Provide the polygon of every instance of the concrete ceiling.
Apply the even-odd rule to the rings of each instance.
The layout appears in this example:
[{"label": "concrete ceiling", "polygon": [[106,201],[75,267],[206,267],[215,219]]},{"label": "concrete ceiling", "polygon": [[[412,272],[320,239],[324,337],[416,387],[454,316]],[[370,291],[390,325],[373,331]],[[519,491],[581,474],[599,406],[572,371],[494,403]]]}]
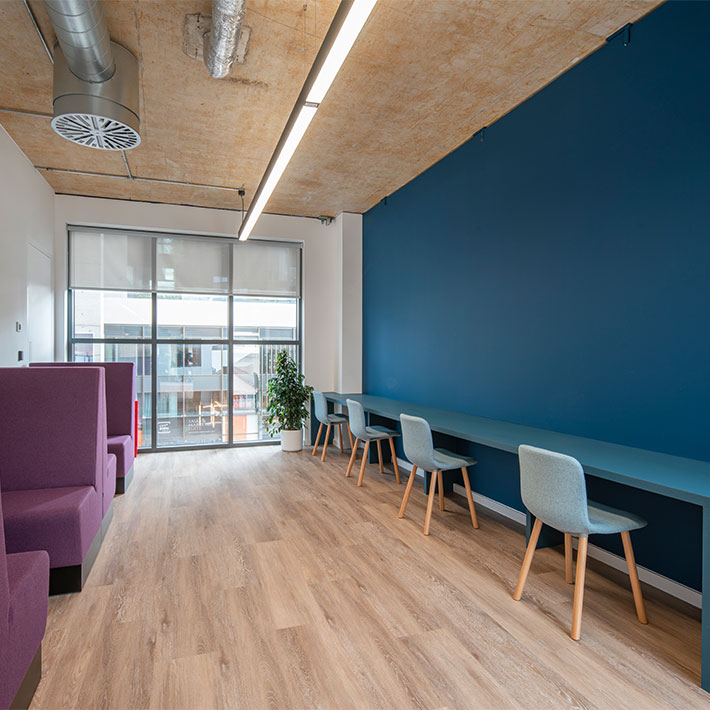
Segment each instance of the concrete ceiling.
[{"label": "concrete ceiling", "polygon": [[[660,0],[379,0],[372,14],[269,203],[266,212],[312,216],[365,211],[536,92],[605,42],[605,38],[628,22],[634,22],[660,4]],[[237,209],[242,203],[234,190],[215,189],[245,187],[248,206],[338,4],[338,0],[248,0],[246,22],[252,30],[245,64],[235,66],[226,80],[211,79],[202,63],[182,53],[185,14],[210,12],[210,0],[103,0],[111,38],[138,56],[141,69],[142,145],[126,154],[132,176],[217,186],[209,188],[128,179],[122,155],[70,144],[52,131],[47,117],[0,112],[0,122],[36,167],[102,174],[90,175],[42,171],[57,193]],[[1,0],[0,9],[0,108],[51,114],[52,68],[21,0]],[[55,38],[42,1],[30,2],[46,40],[53,46]]]}]

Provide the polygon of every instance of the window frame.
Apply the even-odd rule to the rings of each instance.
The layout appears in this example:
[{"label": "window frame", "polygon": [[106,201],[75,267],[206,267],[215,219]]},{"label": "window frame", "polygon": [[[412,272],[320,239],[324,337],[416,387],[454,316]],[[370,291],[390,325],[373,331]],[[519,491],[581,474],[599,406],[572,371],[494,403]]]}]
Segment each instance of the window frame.
[{"label": "window frame", "polygon": [[[250,296],[234,293],[233,282],[234,249],[239,248],[236,237],[227,237],[220,235],[112,228],[87,225],[67,225],[67,361],[73,362],[74,346],[80,344],[106,345],[137,344],[150,346],[151,368],[150,412],[151,430],[150,446],[139,447],[139,452],[144,453],[249,446],[272,445],[278,443],[278,438],[268,438],[256,440],[234,440],[234,347],[241,345],[261,346],[296,346],[299,371],[303,373],[303,242],[298,240],[252,240],[260,243],[285,245],[298,250],[298,282],[296,339],[256,339],[234,338],[234,299],[242,300]],[[100,232],[114,232],[124,234],[138,235],[152,240],[152,287],[150,291],[151,303],[151,336],[143,338],[83,338],[74,336],[74,290],[131,293],[132,289],[72,288],[71,283],[71,232],[77,231]],[[158,293],[179,294],[183,291],[166,291],[157,289],[157,250],[158,238],[167,236],[178,238],[191,238],[218,239],[227,242],[230,248],[228,289],[226,293],[228,317],[226,338],[199,339],[195,338],[158,338]],[[158,414],[158,373],[157,354],[159,345],[227,346],[228,384],[228,437],[225,443],[167,446],[158,446],[157,426]],[[185,291],[186,295],[213,296],[217,294]],[[291,295],[283,300],[294,300]],[[253,296],[257,300],[265,296]],[[274,296],[269,298],[279,299],[283,297]]]}]

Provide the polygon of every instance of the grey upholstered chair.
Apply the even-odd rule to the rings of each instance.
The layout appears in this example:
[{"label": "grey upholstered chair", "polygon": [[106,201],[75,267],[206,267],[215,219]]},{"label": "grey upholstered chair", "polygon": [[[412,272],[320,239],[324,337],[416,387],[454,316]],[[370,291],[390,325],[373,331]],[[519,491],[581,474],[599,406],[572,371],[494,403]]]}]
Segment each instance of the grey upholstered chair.
[{"label": "grey upholstered chair", "polygon": [[397,459],[393,439],[399,436],[398,432],[379,426],[367,426],[363,406],[358,402],[347,398],[346,402],[350,416],[350,427],[356,438],[345,477],[350,477],[360,441],[364,442],[364,451],[357,485],[362,486],[367,458],[371,441],[376,441],[378,451],[379,471],[384,473],[381,445],[383,440],[388,439],[397,483],[401,483]]},{"label": "grey upholstered chair", "polygon": [[416,473],[418,468],[431,473],[431,480],[424,529],[424,534],[429,536],[429,531],[434,499],[438,481],[440,509],[445,510],[442,472],[460,468],[463,476],[473,528],[479,527],[473,501],[467,467],[477,463],[476,459],[452,453],[444,449],[434,448],[430,426],[425,419],[401,413],[400,418],[402,429],[403,445],[406,456],[413,465],[401,506],[398,517],[403,518]]},{"label": "grey upholstered chair", "polygon": [[565,534],[565,579],[572,584],[572,536],[579,537],[571,637],[576,640],[580,639],[588,538],[589,534],[621,534],[638,618],[641,623],[647,623],[647,619],[629,532],[644,527],[647,523],[636,515],[587,500],[584,472],[579,462],[570,456],[522,444],[519,448],[522,499],[528,510],[536,517],[513,598],[520,601],[537,544],[543,522]]},{"label": "grey upholstered chair", "polygon": [[323,428],[325,425],[327,427],[323,447],[321,461],[325,461],[331,428],[334,424],[339,427],[339,445],[341,453],[343,452],[343,443],[342,425],[346,424],[352,449],[353,442],[348,421],[348,415],[341,413],[329,413],[326,399],[323,393],[318,391],[314,391],[313,396],[314,400],[316,417],[320,423],[314,447],[312,453],[315,457]]}]

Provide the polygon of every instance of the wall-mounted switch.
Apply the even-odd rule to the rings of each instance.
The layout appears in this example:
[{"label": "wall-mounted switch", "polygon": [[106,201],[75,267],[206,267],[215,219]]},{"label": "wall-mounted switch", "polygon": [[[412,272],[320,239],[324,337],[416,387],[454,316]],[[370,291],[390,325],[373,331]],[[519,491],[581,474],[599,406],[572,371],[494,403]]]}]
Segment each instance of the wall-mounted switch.
[{"label": "wall-mounted switch", "polygon": [[24,352],[21,350],[19,350],[18,353],[18,361],[20,361],[20,362],[24,360]]},{"label": "wall-mounted switch", "polygon": [[16,321],[16,332],[19,333],[22,331],[22,324],[20,321]]}]

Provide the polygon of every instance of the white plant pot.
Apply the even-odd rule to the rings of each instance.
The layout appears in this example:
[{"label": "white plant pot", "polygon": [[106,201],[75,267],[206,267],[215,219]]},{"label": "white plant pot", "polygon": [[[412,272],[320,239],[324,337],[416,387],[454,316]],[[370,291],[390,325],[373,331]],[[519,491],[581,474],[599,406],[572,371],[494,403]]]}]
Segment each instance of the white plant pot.
[{"label": "white plant pot", "polygon": [[303,432],[302,428],[297,430],[283,430],[280,432],[281,440],[281,451],[292,452],[301,451],[303,447]]}]

